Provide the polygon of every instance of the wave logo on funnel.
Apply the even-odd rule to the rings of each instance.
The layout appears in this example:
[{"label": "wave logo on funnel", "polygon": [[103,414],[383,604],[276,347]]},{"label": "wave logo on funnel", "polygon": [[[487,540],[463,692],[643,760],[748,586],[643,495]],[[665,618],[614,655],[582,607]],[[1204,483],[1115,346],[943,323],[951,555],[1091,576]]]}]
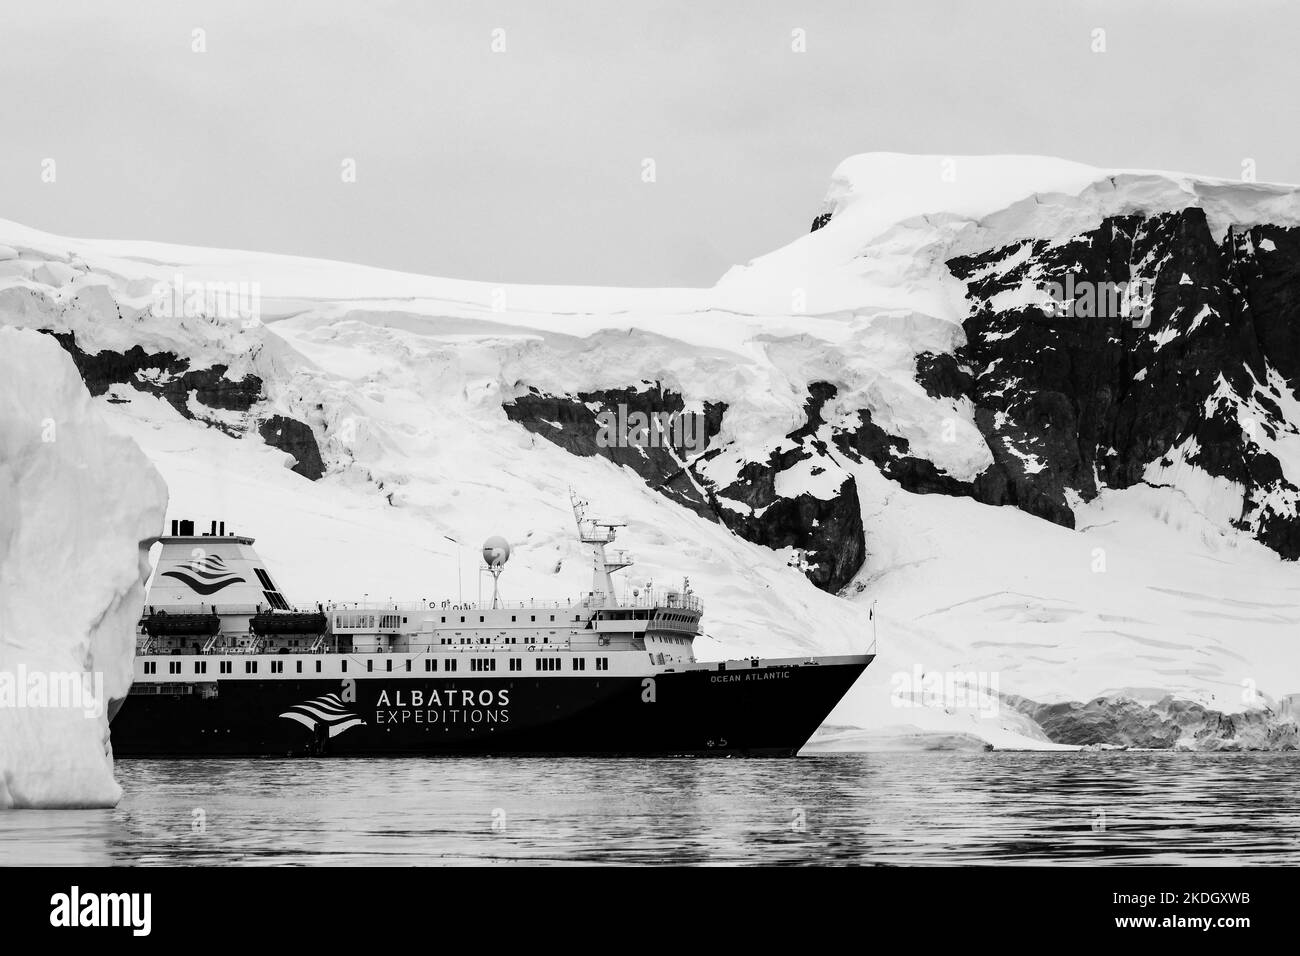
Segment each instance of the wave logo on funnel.
[{"label": "wave logo on funnel", "polygon": [[361,718],[347,709],[338,694],[328,694],[299,704],[278,716],[299,722],[309,730],[315,732],[318,726],[328,727],[328,734],[331,738],[353,727],[367,724]]},{"label": "wave logo on funnel", "polygon": [[208,555],[194,560],[175,569],[164,572],[163,576],[174,578],[182,582],[198,593],[205,596],[213,594],[232,584],[245,582],[244,578],[238,575],[228,567],[220,556]]}]

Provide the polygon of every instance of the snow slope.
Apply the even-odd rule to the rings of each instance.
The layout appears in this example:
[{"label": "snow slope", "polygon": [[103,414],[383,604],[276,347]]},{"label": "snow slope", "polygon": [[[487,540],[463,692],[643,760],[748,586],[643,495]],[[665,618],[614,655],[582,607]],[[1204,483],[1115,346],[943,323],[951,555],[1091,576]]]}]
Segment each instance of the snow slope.
[{"label": "snow slope", "polygon": [[168,498],[161,478],[134,443],[108,430],[68,356],[52,338],[30,331],[0,328],[0,807],[113,806],[121,794],[113,778],[108,733],[108,706],[125,697],[131,681],[135,636],[148,570],[146,542],[161,531]]},{"label": "snow slope", "polygon": [[[963,497],[906,492],[871,463],[838,453],[828,431],[861,411],[949,477],[969,482],[993,460],[966,400],[931,396],[917,380],[917,354],[950,354],[965,343],[966,288],[944,265],[949,259],[1030,236],[1053,240],[1077,235],[1113,215],[1201,207],[1218,230],[1232,223],[1300,224],[1300,200],[1294,187],[1237,183],[1172,173],[1102,170],[1040,157],[928,157],[872,154],[842,163],[832,179],[823,227],[724,276],[713,289],[643,290],[492,286],[291,257],[133,242],[63,239],[0,221],[0,323],[75,332],[80,348],[174,353],[198,368],[228,364],[228,377],[256,374],[266,386],[257,406],[222,420],[234,437],[124,383],[97,400],[114,427],[137,441],[168,482],[171,517],[218,518],[255,538],[292,600],[456,596],[458,563],[466,595],[476,594],[476,546],[491,533],[507,535],[515,552],[502,585],[509,598],[575,595],[586,582],[566,498],[570,484],[586,494],[598,512],[627,518],[626,544],[638,554],[630,581],[689,579],[707,607],[700,656],[860,651],[878,631],[881,656],[831,718],[833,723],[974,735],[1004,745],[1043,746],[1043,734],[1006,706],[991,714],[966,705],[908,707],[897,687],[911,673],[988,676],[1000,692],[1045,701],[1174,695],[1233,713],[1300,689],[1300,658],[1290,641],[1300,617],[1300,570],[1234,527],[1193,467],[1169,488],[1110,489],[1076,508],[1077,530]],[[631,469],[570,453],[509,421],[501,406],[531,387],[556,394],[625,387],[659,381],[692,402],[726,402],[716,455],[700,472],[723,485],[748,461],[762,460],[804,422],[809,383],[831,382],[837,390],[826,411],[828,459],[857,481],[867,560],[841,598],[819,590],[797,571],[799,555],[756,545],[658,495]],[[262,325],[211,317],[163,319],[149,313],[152,286],[180,274],[184,281],[259,283]],[[288,471],[290,457],[257,441],[252,422],[268,413],[291,415],[312,427],[328,470],[316,483]],[[782,494],[829,494],[825,473],[786,472]]]}]

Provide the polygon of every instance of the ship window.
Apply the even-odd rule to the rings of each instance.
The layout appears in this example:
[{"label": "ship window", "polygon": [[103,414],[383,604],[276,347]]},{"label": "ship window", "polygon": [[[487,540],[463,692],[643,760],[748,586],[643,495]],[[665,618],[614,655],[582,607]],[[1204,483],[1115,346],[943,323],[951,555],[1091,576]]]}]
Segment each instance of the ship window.
[{"label": "ship window", "polygon": [[373,672],[373,666],[374,662],[373,659],[368,659],[366,663],[367,663],[367,672]]},{"label": "ship window", "polygon": [[315,671],[319,674],[322,670],[322,661],[315,661]]},{"label": "ship window", "polygon": [[348,668],[348,662],[344,659],[341,663],[341,670],[346,673]]},{"label": "ship window", "polygon": [[530,615],[530,621],[535,622],[536,620],[536,616],[534,615]]},{"label": "ship window", "polygon": [[257,669],[257,661],[250,661],[246,663],[246,673],[256,673]]},{"label": "ship window", "polygon": [[480,623],[483,623],[484,621],[484,616],[480,615],[479,618]]},{"label": "ship window", "polygon": [[585,658],[575,657],[572,661],[573,670],[585,670]]},{"label": "ship window", "polygon": [[405,670],[408,672],[412,670],[412,661],[408,658],[405,662]]},{"label": "ship window", "polygon": [[460,622],[463,623],[465,622],[465,617],[463,616],[460,617]]},{"label": "ship window", "polygon": [[447,617],[443,616],[441,618],[441,623],[446,623],[446,618]]},{"label": "ship window", "polygon": [[514,622],[516,622],[516,615],[512,615],[511,617],[511,621]]},{"label": "ship window", "polygon": [[233,664],[233,662],[227,661],[221,661],[219,664],[219,673],[231,673]]},{"label": "ship window", "polygon": [[296,661],[296,671],[301,674],[303,670],[303,661]]},{"label": "ship window", "polygon": [[553,622],[555,621],[555,615],[551,614],[553,615],[550,615],[550,621]]},{"label": "ship window", "polygon": [[393,669],[393,663],[391,659],[386,660],[386,671],[391,672]]},{"label": "ship window", "polygon": [[457,671],[457,661],[454,659],[446,659],[444,662],[444,669],[447,671]]}]

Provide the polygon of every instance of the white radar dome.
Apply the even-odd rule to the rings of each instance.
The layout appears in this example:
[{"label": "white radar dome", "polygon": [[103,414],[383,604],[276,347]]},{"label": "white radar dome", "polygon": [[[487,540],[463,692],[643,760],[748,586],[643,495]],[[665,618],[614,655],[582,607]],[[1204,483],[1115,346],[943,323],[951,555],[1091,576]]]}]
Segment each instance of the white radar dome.
[{"label": "white radar dome", "polygon": [[509,544],[502,536],[491,536],[484,542],[482,550],[483,559],[489,568],[503,567],[508,560],[511,552]]}]

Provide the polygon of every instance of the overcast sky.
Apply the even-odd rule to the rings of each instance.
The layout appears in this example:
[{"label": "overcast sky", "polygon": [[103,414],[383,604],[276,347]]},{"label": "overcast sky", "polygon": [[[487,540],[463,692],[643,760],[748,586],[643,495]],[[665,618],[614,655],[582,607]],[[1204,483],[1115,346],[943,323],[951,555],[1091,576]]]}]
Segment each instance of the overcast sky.
[{"label": "overcast sky", "polygon": [[[148,0],[39,3],[0,0],[0,216],[56,233],[89,237],[137,238],[328,257],[418,272],[490,281],[614,285],[710,285],[727,267],[778,247],[809,227],[834,166],[847,155],[874,150],[937,153],[1045,153],[1099,165],[1178,169],[1236,178],[1249,157],[1263,180],[1300,182],[1300,129],[1293,100],[1300,85],[1300,5],[1286,2],[1131,2],[780,0],[417,2],[271,2]],[[1095,27],[1105,29],[1105,53],[1093,53]],[[806,53],[791,50],[795,29],[805,31]],[[356,160],[356,182],[342,181],[346,159]],[[41,182],[45,159],[54,159],[55,182]],[[205,31],[206,52],[193,52],[195,28]],[[645,159],[654,160],[655,183],[642,181]],[[494,29],[504,31],[505,52],[493,52]]]}]

